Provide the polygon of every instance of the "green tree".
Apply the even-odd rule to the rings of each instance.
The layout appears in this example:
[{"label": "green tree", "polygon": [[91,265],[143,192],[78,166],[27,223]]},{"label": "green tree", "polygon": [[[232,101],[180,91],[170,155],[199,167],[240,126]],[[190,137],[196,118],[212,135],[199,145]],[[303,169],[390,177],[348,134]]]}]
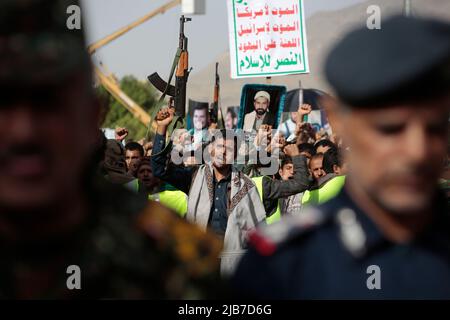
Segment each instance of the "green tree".
[{"label": "green tree", "polygon": [[[97,88],[97,93],[102,99],[106,105],[106,115],[102,125],[103,128],[108,128],[125,127],[130,131],[126,141],[136,140],[135,141],[145,137],[147,130],[146,126],[144,125],[130,112],[111,95],[106,90],[102,85]],[[153,109],[156,105],[158,97],[158,94],[154,88],[149,84],[138,80],[132,76],[125,76],[120,81],[120,86],[123,91],[148,113],[151,114]]]}]

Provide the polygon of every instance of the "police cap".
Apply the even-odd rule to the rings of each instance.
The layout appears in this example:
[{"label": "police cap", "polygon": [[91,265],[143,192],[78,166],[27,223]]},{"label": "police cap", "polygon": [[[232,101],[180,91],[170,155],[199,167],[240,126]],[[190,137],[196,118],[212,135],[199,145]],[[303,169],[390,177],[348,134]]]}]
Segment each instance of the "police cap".
[{"label": "police cap", "polygon": [[380,29],[369,29],[365,27],[351,31],[330,51],[325,64],[325,75],[341,100],[353,107],[367,107],[390,103],[399,100],[405,100],[429,97],[447,92],[450,87],[450,23],[429,19],[394,16],[382,21]]}]

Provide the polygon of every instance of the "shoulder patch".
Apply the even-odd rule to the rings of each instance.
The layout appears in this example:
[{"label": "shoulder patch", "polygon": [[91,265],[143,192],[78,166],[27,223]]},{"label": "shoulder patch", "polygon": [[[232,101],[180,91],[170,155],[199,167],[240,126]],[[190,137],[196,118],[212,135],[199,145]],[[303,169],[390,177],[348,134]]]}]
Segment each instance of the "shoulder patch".
[{"label": "shoulder patch", "polygon": [[256,249],[258,253],[264,256],[269,256],[276,252],[279,247],[283,244],[322,225],[327,221],[325,212],[322,211],[316,208],[309,208],[299,215],[284,217],[278,222],[268,225],[262,225],[249,234],[249,242],[252,247]]},{"label": "shoulder patch", "polygon": [[222,242],[212,233],[203,231],[195,225],[191,224],[177,216],[175,213],[156,202],[150,201],[147,207],[140,214],[137,219],[137,227],[156,243],[159,250],[167,255],[171,255],[182,264],[184,269],[190,274],[196,276],[203,274],[209,274],[218,270],[219,255],[222,249]]}]

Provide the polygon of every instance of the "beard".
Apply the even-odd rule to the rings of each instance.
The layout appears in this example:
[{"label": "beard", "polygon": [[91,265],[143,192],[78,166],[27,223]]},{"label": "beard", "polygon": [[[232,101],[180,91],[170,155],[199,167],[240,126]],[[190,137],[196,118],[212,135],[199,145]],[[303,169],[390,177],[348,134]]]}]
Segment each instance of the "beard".
[{"label": "beard", "polygon": [[256,112],[259,116],[260,114],[260,116],[265,114],[267,110],[266,109],[258,108],[257,110],[256,108]]}]

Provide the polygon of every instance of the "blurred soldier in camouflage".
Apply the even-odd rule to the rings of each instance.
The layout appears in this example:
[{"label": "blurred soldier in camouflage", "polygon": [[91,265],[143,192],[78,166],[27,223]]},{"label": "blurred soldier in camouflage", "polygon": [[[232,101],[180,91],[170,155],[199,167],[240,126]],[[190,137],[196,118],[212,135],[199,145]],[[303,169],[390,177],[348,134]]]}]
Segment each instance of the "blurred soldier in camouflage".
[{"label": "blurred soldier in camouflage", "polygon": [[[2,93],[0,103],[0,298],[211,298],[217,295],[208,288],[217,288],[215,277],[220,247],[214,239],[186,223],[156,203],[146,203],[121,187],[111,185],[95,176],[94,155],[94,148],[98,130],[98,105],[93,95],[90,63],[84,48],[84,39],[81,30],[68,30],[66,26],[67,7],[77,1],[55,0],[1,0],[0,5],[0,84]],[[81,269],[80,290],[67,288],[67,269],[72,264]]]}]

